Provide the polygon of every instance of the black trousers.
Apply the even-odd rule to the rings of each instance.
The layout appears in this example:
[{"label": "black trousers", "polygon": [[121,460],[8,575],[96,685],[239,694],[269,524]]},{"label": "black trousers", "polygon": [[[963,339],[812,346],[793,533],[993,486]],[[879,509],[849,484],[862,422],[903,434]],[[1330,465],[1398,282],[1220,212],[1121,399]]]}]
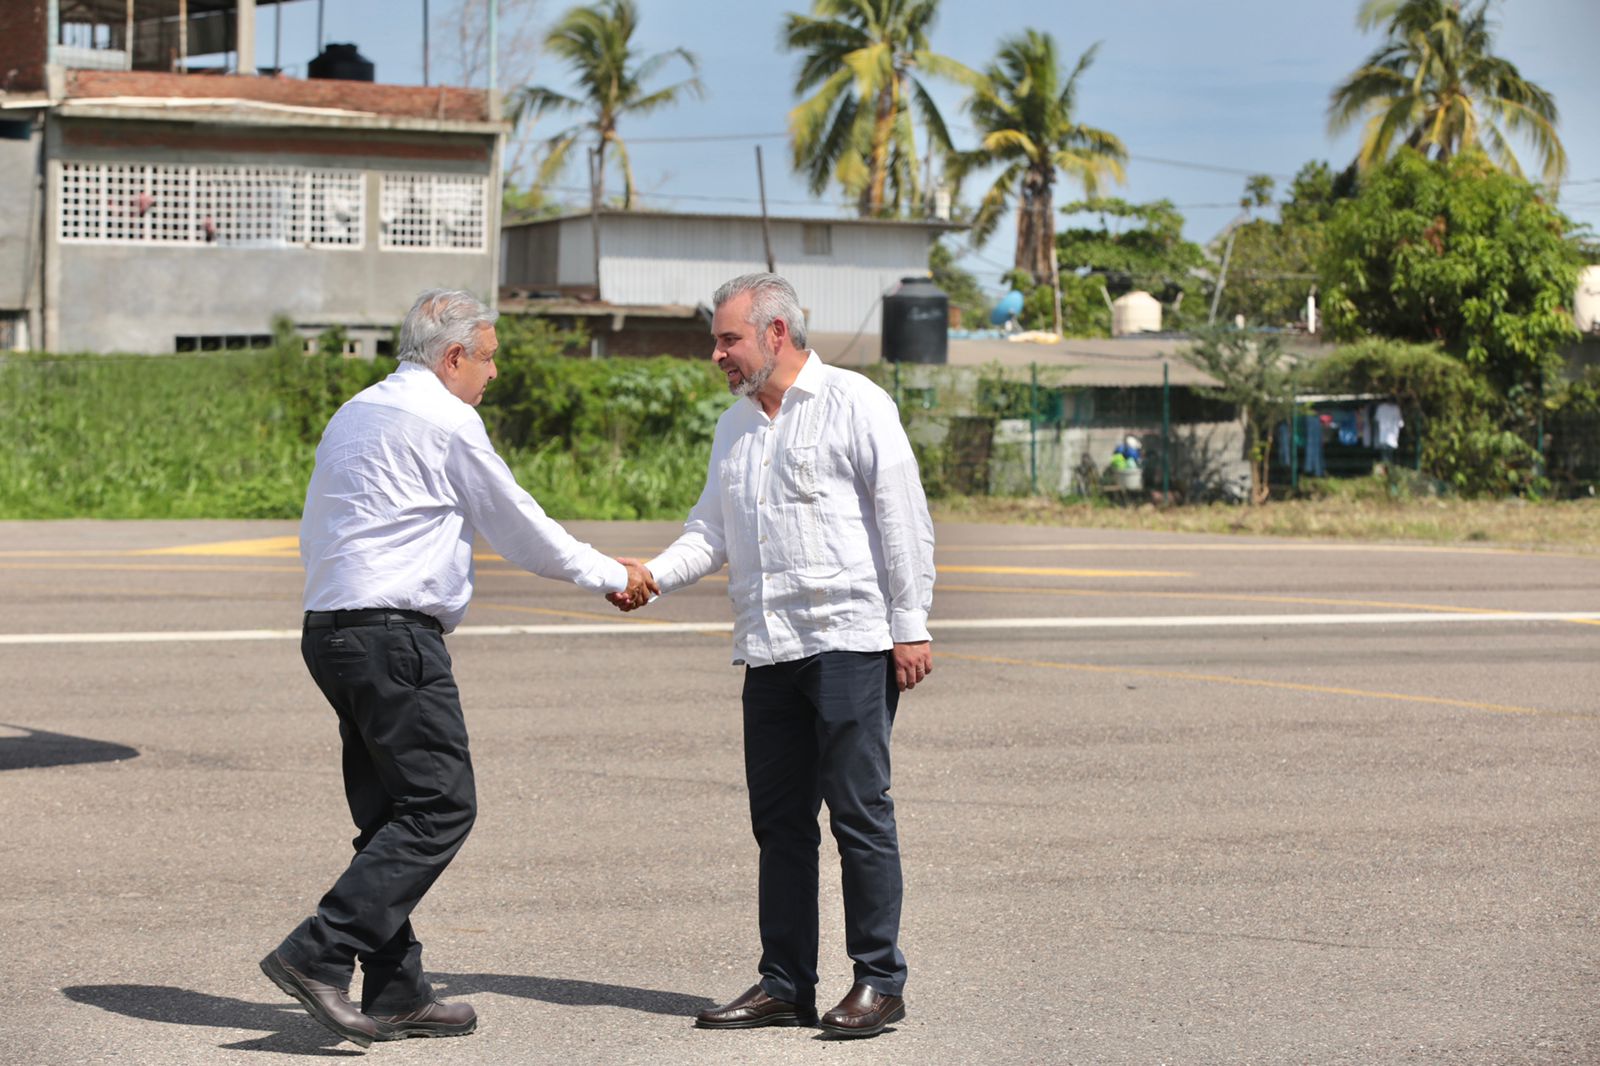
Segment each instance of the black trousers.
[{"label": "black trousers", "polygon": [[475,819],[475,785],[459,696],[441,633],[435,627],[395,616],[377,624],[305,629],[301,649],[309,671],[337,714],[342,742],[345,793],[358,833],[352,863],[320,901],[316,912],[285,939],[278,950],[285,962],[316,980],[348,988],[358,959],[363,967],[361,1009],[381,1015],[404,1013],[433,998],[421,966],[421,947],[408,920],[411,912],[461,847]]},{"label": "black trousers", "polygon": [[752,825],[759,848],[759,921],[762,946],[761,986],[769,995],[810,1008],[815,1005],[818,947],[819,813],[822,802],[828,805],[830,825],[841,856],[846,943],[856,979],[887,995],[902,995],[908,967],[897,944],[903,888],[893,801],[890,797],[890,735],[899,695],[889,652],[827,652],[796,661],[746,669],[743,693],[745,759]]}]

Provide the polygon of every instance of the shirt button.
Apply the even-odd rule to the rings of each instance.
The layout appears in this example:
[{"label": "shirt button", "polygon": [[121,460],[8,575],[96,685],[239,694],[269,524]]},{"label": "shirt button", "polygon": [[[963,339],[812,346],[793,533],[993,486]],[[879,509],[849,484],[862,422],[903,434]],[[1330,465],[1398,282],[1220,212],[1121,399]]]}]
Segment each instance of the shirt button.
[{"label": "shirt button", "polygon": [[770,459],[766,459],[763,463],[764,466],[770,466]]}]

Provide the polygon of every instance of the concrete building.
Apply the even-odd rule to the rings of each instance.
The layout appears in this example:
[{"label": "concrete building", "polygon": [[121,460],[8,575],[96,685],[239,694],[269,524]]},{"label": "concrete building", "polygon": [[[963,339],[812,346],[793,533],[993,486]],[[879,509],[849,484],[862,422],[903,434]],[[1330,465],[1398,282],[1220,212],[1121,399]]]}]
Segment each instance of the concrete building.
[{"label": "concrete building", "polygon": [[[283,314],[305,331],[344,326],[355,354],[379,352],[419,289],[436,286],[465,288],[492,302],[498,273],[499,173],[505,127],[491,94],[473,89],[381,85],[349,46],[329,46],[309,67],[330,77],[301,80],[256,74],[253,65],[256,7],[277,0],[0,0],[0,195],[9,208],[0,215],[0,343],[47,350],[160,352],[251,346],[268,334],[273,317]],[[234,63],[193,73],[200,50]]]},{"label": "concrete building", "polygon": [[907,276],[927,276],[930,244],[943,232],[964,228],[951,222],[771,217],[764,233],[762,219],[754,216],[603,210],[507,224],[502,234],[502,310],[541,314],[588,326],[597,355],[707,354],[708,323],[696,312],[723,282],[739,274],[766,269],[768,239],[776,269],[794,284],[806,310],[809,330],[879,333],[882,296]]}]

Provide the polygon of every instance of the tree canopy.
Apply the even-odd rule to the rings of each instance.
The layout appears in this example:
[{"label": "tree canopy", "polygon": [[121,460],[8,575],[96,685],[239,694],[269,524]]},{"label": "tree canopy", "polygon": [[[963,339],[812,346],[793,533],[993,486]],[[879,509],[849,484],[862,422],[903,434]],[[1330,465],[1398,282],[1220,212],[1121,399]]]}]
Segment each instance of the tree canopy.
[{"label": "tree canopy", "polygon": [[789,114],[795,168],[807,176],[812,194],[819,195],[834,181],[857,202],[861,216],[896,215],[922,207],[926,177],[919,168],[913,111],[921,117],[926,139],[943,154],[952,149],[946,124],[919,74],[946,78],[971,85],[977,76],[964,65],[930,50],[928,35],[937,13],[938,0],[814,0],[811,15],[788,14],[780,40],[786,49],[803,53],[795,84],[796,95],[806,97]]},{"label": "tree canopy", "polygon": [[1366,176],[1356,197],[1339,203],[1328,223],[1322,265],[1325,319],[1336,340],[1372,335],[1435,343],[1476,369],[1501,391],[1535,387],[1540,375],[1560,367],[1560,348],[1578,337],[1570,307],[1583,257],[1578,244],[1567,236],[1573,225],[1545,199],[1539,188],[1496,169],[1479,153],[1468,153],[1438,165],[1407,149]]},{"label": "tree canopy", "polygon": [[1466,5],[1460,0],[1365,0],[1358,19],[1364,29],[1383,27],[1387,40],[1331,93],[1329,127],[1335,134],[1366,118],[1358,162],[1364,169],[1386,159],[1398,142],[1441,160],[1478,148],[1514,176],[1524,175],[1506,133],[1524,136],[1534,145],[1545,182],[1555,184],[1566,174],[1566,156],[1557,132],[1558,114],[1552,94],[1524,78],[1514,63],[1493,54],[1493,28],[1488,17],[1491,0]]},{"label": "tree canopy", "polygon": [[1099,45],[1089,47],[1069,72],[1064,72],[1053,36],[1031,29],[1001,41],[999,52],[966,104],[980,138],[979,147],[952,157],[952,172],[958,179],[977,169],[997,163],[1003,168],[983,198],[974,217],[973,240],[979,244],[991,235],[1015,196],[1018,217],[1014,269],[1025,270],[1040,282],[1051,278],[1050,250],[1054,241],[1054,184],[1059,170],[1078,180],[1088,195],[1095,196],[1104,180],[1124,181],[1125,146],[1113,133],[1080,123],[1076,112],[1079,80],[1093,63]]},{"label": "tree canopy", "polygon": [[[1112,298],[1133,290],[1146,290],[1163,303],[1163,328],[1180,329],[1193,322],[1203,320],[1206,258],[1201,246],[1182,237],[1184,217],[1169,200],[1137,204],[1118,198],[1098,197],[1066,204],[1060,211],[1065,217],[1094,216],[1099,225],[1081,225],[1063,229],[1056,239],[1059,265],[1063,274],[1086,274],[1099,280]],[[1097,317],[1104,319],[1103,305]]]},{"label": "tree canopy", "polygon": [[[569,64],[580,87],[577,95],[568,95],[546,86],[526,86],[512,92],[511,116],[516,123],[539,118],[548,113],[563,112],[587,114],[587,120],[556,133],[545,141],[546,155],[537,175],[540,185],[550,183],[563,168],[573,146],[586,133],[594,135],[599,153],[597,179],[602,197],[607,150],[614,147],[624,180],[623,207],[632,207],[635,185],[625,143],[617,131],[620,118],[631,115],[642,116],[679,101],[684,95],[702,95],[695,55],[680,47],[643,58],[631,44],[640,17],[634,0],[600,0],[592,6],[571,7],[546,37],[546,49]],[[649,90],[645,85],[673,58],[689,67],[691,78],[659,89]]]}]

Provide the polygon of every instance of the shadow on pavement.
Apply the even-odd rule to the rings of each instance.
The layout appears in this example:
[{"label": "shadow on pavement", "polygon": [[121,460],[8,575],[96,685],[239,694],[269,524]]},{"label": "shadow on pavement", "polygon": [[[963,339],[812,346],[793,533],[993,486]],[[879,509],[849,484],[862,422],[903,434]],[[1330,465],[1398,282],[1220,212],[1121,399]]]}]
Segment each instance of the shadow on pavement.
[{"label": "shadow on pavement", "polygon": [[518,975],[429,973],[429,978],[441,994],[456,997],[485,992],[516,996],[566,1006],[610,1006],[658,1014],[691,1017],[699,1011],[716,1004],[713,1000],[685,994],[578,980]]},{"label": "shadow on pavement", "polygon": [[[124,745],[32,729],[0,723],[0,771],[125,760],[140,755],[138,750]],[[24,734],[20,736],[8,735],[5,731],[13,730]]]},{"label": "shadow on pavement", "polygon": [[343,1040],[314,1021],[296,1004],[268,1005],[167,986],[134,984],[76,985],[61,990],[72,1001],[139,1019],[191,1026],[204,1025],[228,1028],[264,1030],[267,1036],[221,1045],[228,1049],[309,1055],[361,1055],[353,1046],[338,1047]]}]

